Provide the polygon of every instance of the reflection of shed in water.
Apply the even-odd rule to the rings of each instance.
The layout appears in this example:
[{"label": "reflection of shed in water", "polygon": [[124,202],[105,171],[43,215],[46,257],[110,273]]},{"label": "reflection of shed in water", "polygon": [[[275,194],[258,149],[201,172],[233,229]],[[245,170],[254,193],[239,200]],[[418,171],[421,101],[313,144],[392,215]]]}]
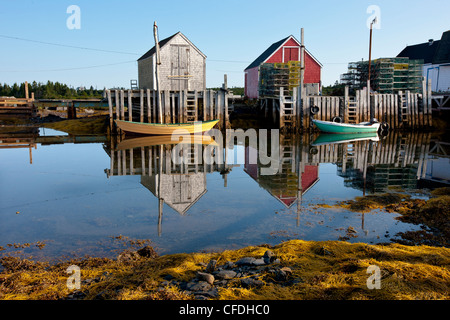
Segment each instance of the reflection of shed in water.
[{"label": "reflection of shed in water", "polygon": [[202,172],[197,173],[187,174],[161,174],[161,190],[159,194],[159,177],[157,174],[152,176],[144,175],[141,176],[141,184],[151,191],[157,198],[161,199],[174,210],[183,215],[207,192],[206,187],[206,174]]},{"label": "reflection of shed in water", "polygon": [[257,150],[248,146],[245,150],[245,160],[244,171],[258,183],[263,188],[283,204],[286,208],[290,208],[293,204],[297,202],[298,197],[303,195],[319,181],[319,168],[318,164],[300,165],[301,171],[300,181],[301,193],[299,195],[299,182],[298,167],[291,165],[297,163],[294,158],[281,158],[280,161],[281,165],[278,173],[274,175],[261,175],[261,165],[252,163],[251,164],[250,159],[256,159]]}]

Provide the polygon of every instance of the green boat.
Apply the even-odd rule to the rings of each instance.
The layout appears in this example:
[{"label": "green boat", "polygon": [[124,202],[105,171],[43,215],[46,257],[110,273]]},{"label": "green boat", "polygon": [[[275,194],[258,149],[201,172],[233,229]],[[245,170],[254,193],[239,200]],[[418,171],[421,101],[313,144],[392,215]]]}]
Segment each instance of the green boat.
[{"label": "green boat", "polygon": [[333,134],[321,133],[315,140],[312,144],[312,146],[316,146],[323,145],[338,143],[348,143],[357,141],[366,140],[379,141],[378,133],[374,132],[370,132],[368,133],[360,133],[338,134]]},{"label": "green boat", "polygon": [[352,124],[335,122],[316,120],[314,118],[313,122],[318,128],[319,130],[323,132],[336,134],[357,133],[377,133],[380,128],[381,123],[377,122],[364,122],[357,124]]}]

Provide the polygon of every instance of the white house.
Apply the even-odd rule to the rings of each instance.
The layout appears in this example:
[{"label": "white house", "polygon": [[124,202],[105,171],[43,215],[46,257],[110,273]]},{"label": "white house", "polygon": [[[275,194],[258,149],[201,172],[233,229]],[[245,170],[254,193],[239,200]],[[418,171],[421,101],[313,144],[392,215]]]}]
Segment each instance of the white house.
[{"label": "white house", "polygon": [[399,53],[396,57],[407,57],[411,59],[424,59],[423,72],[423,76],[426,80],[431,79],[432,91],[437,92],[450,92],[450,29],[442,34],[441,39],[435,41],[432,39],[425,43],[408,46]]}]

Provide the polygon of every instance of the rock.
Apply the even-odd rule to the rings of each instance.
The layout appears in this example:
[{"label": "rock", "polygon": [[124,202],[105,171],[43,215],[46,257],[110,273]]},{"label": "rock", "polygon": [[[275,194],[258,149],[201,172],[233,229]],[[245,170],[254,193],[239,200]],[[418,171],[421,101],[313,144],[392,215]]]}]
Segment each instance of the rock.
[{"label": "rock", "polygon": [[293,274],[292,273],[292,269],[288,267],[284,267],[280,269],[282,271],[289,275]]},{"label": "rock", "polygon": [[224,269],[231,269],[235,267],[235,263],[231,261],[227,261],[223,266]]},{"label": "rock", "polygon": [[324,256],[333,256],[333,253],[329,250],[323,246],[322,246],[317,250],[317,254]]},{"label": "rock", "polygon": [[209,298],[216,298],[218,295],[218,289],[216,288],[212,288],[212,289],[201,293],[202,296]]},{"label": "rock", "polygon": [[215,277],[222,280],[232,279],[232,278],[236,277],[237,273],[235,271],[231,270],[223,270],[219,272],[218,272]]},{"label": "rock", "polygon": [[267,250],[264,254],[263,259],[266,264],[269,264],[275,261],[276,257],[274,253],[270,250]]},{"label": "rock", "polygon": [[258,259],[255,259],[252,264],[256,266],[258,266],[265,265],[266,263],[264,259],[262,258]]},{"label": "rock", "polygon": [[172,275],[168,274],[166,275],[164,275],[163,279],[167,280],[171,280],[175,279]]},{"label": "rock", "polygon": [[251,278],[240,279],[242,280],[240,282],[242,286],[246,288],[255,287],[260,287],[264,285],[264,283],[263,281]]},{"label": "rock", "polygon": [[158,255],[154,249],[150,246],[146,246],[142,248],[138,250],[137,249],[137,254],[142,257],[147,258],[157,258],[158,256]]},{"label": "rock", "polygon": [[288,274],[284,271],[280,269],[276,271],[275,277],[277,281],[286,281],[288,277]]},{"label": "rock", "polygon": [[209,261],[206,267],[206,270],[204,270],[208,273],[210,273],[214,272],[217,264],[217,260],[216,260],[213,259]]},{"label": "rock", "polygon": [[252,257],[246,257],[242,258],[235,263],[235,264],[239,266],[244,265],[252,265],[253,263],[256,259]]},{"label": "rock", "polygon": [[195,292],[204,292],[208,291],[212,288],[210,284],[205,281],[201,281],[197,282],[191,282],[187,284],[187,290]]},{"label": "rock", "polygon": [[215,277],[212,275],[208,273],[199,272],[197,273],[197,277],[199,280],[206,281],[208,284],[212,285],[214,283]]},{"label": "rock", "polygon": [[347,228],[346,232],[349,233],[357,233],[357,231],[351,226]]},{"label": "rock", "polygon": [[140,258],[140,256],[136,251],[126,250],[124,251],[118,255],[117,260],[122,263],[128,263],[139,260]]}]

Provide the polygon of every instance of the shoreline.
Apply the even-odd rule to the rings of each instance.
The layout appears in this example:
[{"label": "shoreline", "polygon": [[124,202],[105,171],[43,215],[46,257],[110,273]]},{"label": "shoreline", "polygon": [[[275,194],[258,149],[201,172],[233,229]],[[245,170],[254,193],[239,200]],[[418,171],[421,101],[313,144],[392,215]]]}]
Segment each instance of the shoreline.
[{"label": "shoreline", "polygon": [[[56,265],[3,254],[0,246],[0,300],[418,300],[450,300],[450,253],[449,240],[450,188],[440,188],[432,191],[429,200],[412,199],[408,196],[395,194],[361,197],[338,204],[360,212],[377,208],[396,211],[405,219],[424,226],[415,242],[410,239],[409,244],[391,243],[384,244],[350,243],[346,241],[319,241],[289,240],[273,246],[267,244],[209,253],[200,252],[159,255],[150,245],[151,240],[130,240],[122,236],[117,238],[128,246],[115,258],[86,257],[61,260]],[[433,247],[422,243],[434,243]],[[38,241],[37,247],[45,245]]]},{"label": "shoreline", "polygon": [[[314,241],[290,240],[274,246],[262,245],[211,253],[182,253],[159,256],[149,245],[137,250],[125,250],[114,259],[87,257],[60,262],[54,265],[13,257],[3,257],[0,261],[5,269],[0,274],[0,300],[291,300],[449,300],[450,268],[450,249],[445,247],[411,246],[391,243],[383,245],[379,244],[350,243],[342,241]],[[371,269],[379,270],[380,289],[370,288],[374,274]],[[79,287],[77,287],[70,266],[79,268]]]}]

